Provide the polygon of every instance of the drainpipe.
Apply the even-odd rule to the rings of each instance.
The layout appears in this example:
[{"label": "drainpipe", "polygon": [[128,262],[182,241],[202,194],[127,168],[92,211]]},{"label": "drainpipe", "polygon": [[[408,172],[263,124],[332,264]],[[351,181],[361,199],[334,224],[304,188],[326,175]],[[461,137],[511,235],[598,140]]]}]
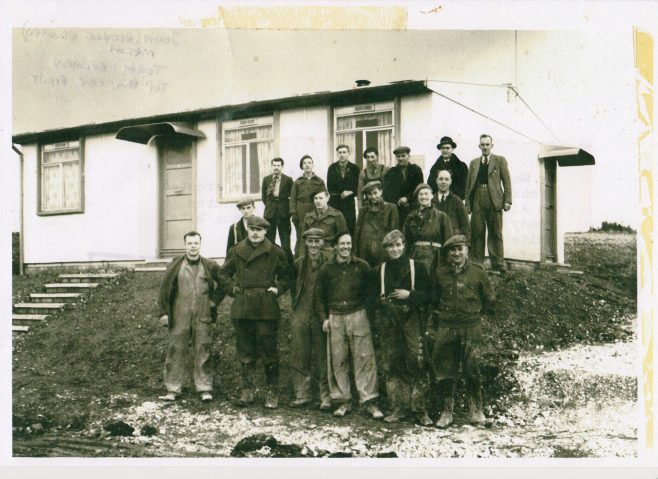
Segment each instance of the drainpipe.
[{"label": "drainpipe", "polygon": [[24,225],[23,210],[24,197],[23,193],[24,159],[22,152],[14,145],[12,143],[12,148],[18,155],[20,159],[19,188],[19,275],[24,275],[24,266],[23,225]]}]

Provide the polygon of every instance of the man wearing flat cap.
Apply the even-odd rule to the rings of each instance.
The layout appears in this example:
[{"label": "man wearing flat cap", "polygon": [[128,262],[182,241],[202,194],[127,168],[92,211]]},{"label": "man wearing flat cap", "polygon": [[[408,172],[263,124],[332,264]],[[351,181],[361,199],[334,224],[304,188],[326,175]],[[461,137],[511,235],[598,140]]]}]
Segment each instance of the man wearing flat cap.
[{"label": "man wearing flat cap", "polygon": [[283,250],[265,237],[270,224],[264,219],[253,215],[248,220],[248,237],[233,247],[221,270],[222,275],[226,277],[225,285],[226,292],[234,298],[231,309],[231,317],[235,330],[237,356],[241,365],[242,391],[238,404],[245,407],[254,401],[254,384],[255,362],[260,358],[264,367],[267,389],[265,408],[278,408],[278,396],[279,362],[277,344],[278,321],[281,316],[277,298],[290,288],[290,275],[287,257]]},{"label": "man wearing flat cap", "polygon": [[[324,249],[331,251],[335,243],[338,234],[349,230],[345,219],[341,212],[328,205],[329,197],[328,191],[324,188],[321,189],[313,192],[309,195],[314,204],[314,211],[307,213],[303,221],[303,231],[313,228],[318,228],[324,231]],[[305,254],[305,245],[303,243],[299,254]]]},{"label": "man wearing flat cap", "polygon": [[480,349],[482,341],[481,325],[482,314],[492,313],[495,295],[484,268],[479,264],[470,261],[468,257],[468,241],[465,235],[454,235],[444,243],[444,247],[448,252],[448,262],[437,270],[432,277],[433,314],[431,323],[428,329],[428,336],[433,340],[431,364],[433,373],[443,400],[443,410],[435,426],[446,429],[453,421],[453,414],[455,382],[460,370],[465,377],[470,422],[481,426],[486,420],[483,411],[480,369]]},{"label": "man wearing flat cap", "polygon": [[368,182],[376,181],[383,182],[384,175],[388,172],[389,167],[381,163],[379,163],[378,158],[379,153],[377,148],[371,146],[364,149],[363,157],[366,161],[366,165],[359,175],[358,190],[357,200],[359,210],[366,199],[363,189]]},{"label": "man wearing flat cap", "polygon": [[240,202],[236,205],[239,210],[242,217],[239,221],[230,226],[228,235],[226,255],[227,256],[233,246],[247,237],[247,222],[248,218],[254,215],[255,207],[255,202],[252,200],[245,200]]},{"label": "man wearing flat cap", "polygon": [[403,233],[396,229],[390,232],[382,240],[388,259],[375,270],[376,274],[372,284],[378,284],[377,328],[380,333],[380,345],[387,395],[393,409],[383,420],[387,422],[397,422],[414,413],[421,425],[430,426],[432,422],[427,413],[429,380],[426,368],[426,359],[422,341],[425,326],[421,315],[430,300],[430,283],[428,273],[405,254],[405,243]]},{"label": "man wearing flat cap", "polygon": [[411,207],[414,200],[413,193],[417,185],[423,182],[423,174],[421,169],[418,165],[410,164],[410,148],[405,146],[401,146],[393,150],[397,161],[397,165],[391,168],[384,177],[383,190],[385,201],[395,204],[398,208],[399,223],[404,225],[404,221],[411,210]]},{"label": "man wearing flat cap", "polygon": [[381,183],[377,181],[371,181],[364,186],[363,191],[367,199],[359,212],[355,234],[356,256],[366,261],[372,267],[379,265],[386,257],[381,241],[388,232],[398,228],[398,213],[396,205],[383,201]]},{"label": "man wearing flat cap", "polygon": [[439,171],[444,170],[450,171],[452,180],[449,190],[463,201],[465,198],[466,181],[468,173],[468,168],[466,164],[460,160],[453,151],[458,145],[449,137],[445,135],[437,145],[437,149],[440,151],[440,155],[431,168],[428,177],[427,182],[430,186],[434,194],[438,193],[437,178]]},{"label": "man wearing flat cap", "polygon": [[467,177],[466,196],[466,204],[467,212],[471,214],[470,224],[471,234],[472,257],[474,261],[484,263],[485,239],[492,269],[505,273],[507,269],[504,257],[503,230],[503,211],[509,211],[512,204],[512,194],[511,179],[506,159],[501,156],[492,154],[493,141],[490,135],[481,134],[479,146],[483,155],[471,161]]},{"label": "man wearing flat cap", "polygon": [[320,405],[320,410],[327,410],[331,408],[326,361],[327,357],[326,348],[326,337],[322,329],[322,322],[315,309],[315,299],[314,292],[320,267],[328,260],[322,251],[324,242],[324,230],[317,228],[310,228],[302,233],[306,254],[296,259],[294,263],[294,278],[291,284],[292,312],[291,321],[291,363],[294,398],[291,407],[301,407],[309,404],[311,400],[311,386],[312,378],[319,385]]}]

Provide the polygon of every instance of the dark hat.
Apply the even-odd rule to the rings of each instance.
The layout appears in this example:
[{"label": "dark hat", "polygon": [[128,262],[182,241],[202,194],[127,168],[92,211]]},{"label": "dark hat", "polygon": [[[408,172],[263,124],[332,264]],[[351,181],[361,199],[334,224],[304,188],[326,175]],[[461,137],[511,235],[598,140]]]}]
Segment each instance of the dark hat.
[{"label": "dark hat", "polygon": [[236,206],[239,208],[249,205],[255,205],[255,204],[254,200],[244,200],[242,201],[237,203]]},{"label": "dark hat", "polygon": [[268,221],[261,217],[257,216],[252,216],[247,219],[247,226],[253,228],[268,229],[270,225]]},{"label": "dark hat", "polygon": [[329,193],[327,189],[325,188],[322,188],[312,191],[309,197],[311,201],[314,201],[315,196],[319,193],[321,192],[325,192],[329,197]]},{"label": "dark hat", "polygon": [[366,183],[362,190],[364,194],[376,188],[381,190],[381,183],[382,182],[374,180],[376,181],[370,181]]},{"label": "dark hat", "polygon": [[400,239],[404,240],[404,237],[401,231],[397,229],[391,231],[385,235],[382,241],[382,246],[386,246],[391,243],[392,243],[398,239]]},{"label": "dark hat", "polygon": [[428,184],[424,183],[419,183],[414,190],[413,197],[416,198],[419,192],[423,189],[430,189],[431,191],[431,187]]},{"label": "dark hat", "polygon": [[409,154],[410,152],[410,148],[406,146],[399,146],[392,152],[396,155],[399,153],[405,153]]},{"label": "dark hat", "polygon": [[464,235],[454,235],[446,241],[443,245],[443,248],[447,249],[453,246],[460,245],[464,245],[468,246],[468,240],[466,236]]},{"label": "dark hat", "polygon": [[324,232],[322,229],[318,228],[310,228],[302,233],[302,238],[306,239],[307,238],[324,238]]},{"label": "dark hat", "polygon": [[457,144],[453,141],[451,137],[445,136],[443,136],[437,145],[437,149],[440,149],[442,145],[447,144],[451,145],[453,147],[451,148],[456,148]]}]

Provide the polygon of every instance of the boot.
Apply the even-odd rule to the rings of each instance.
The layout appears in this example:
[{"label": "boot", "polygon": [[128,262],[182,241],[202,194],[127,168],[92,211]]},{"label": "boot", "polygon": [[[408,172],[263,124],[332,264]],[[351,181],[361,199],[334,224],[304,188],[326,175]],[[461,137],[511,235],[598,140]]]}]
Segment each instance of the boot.
[{"label": "boot", "polygon": [[469,408],[469,420],[472,424],[480,426],[485,424],[486,418],[483,412],[482,399],[481,389],[478,384],[469,388],[468,400]]},{"label": "boot", "polygon": [[433,422],[425,410],[417,412],[417,414],[420,425],[427,427],[428,426],[432,426]]},{"label": "boot", "polygon": [[238,401],[238,406],[242,407],[246,407],[254,402],[254,392],[253,379],[254,367],[253,363],[241,363],[241,375],[242,389],[240,397]]},{"label": "boot", "polygon": [[265,407],[269,409],[274,409],[278,408],[278,381],[279,377],[278,364],[274,363],[265,365],[265,372],[267,387],[267,394],[265,403]]},{"label": "boot", "polygon": [[391,423],[399,422],[400,421],[404,419],[408,416],[408,414],[404,409],[400,407],[397,407],[393,409],[393,410],[390,414],[385,417],[384,418],[384,422]]},{"label": "boot", "polygon": [[454,379],[448,379],[443,381],[444,393],[444,408],[439,418],[436,423],[436,427],[444,429],[450,426],[453,422],[454,396]]}]

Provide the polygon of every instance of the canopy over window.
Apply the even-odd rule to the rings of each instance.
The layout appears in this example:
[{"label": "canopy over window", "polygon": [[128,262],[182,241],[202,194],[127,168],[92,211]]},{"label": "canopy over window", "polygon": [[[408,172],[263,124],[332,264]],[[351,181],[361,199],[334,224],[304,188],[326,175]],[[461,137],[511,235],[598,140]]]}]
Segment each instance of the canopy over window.
[{"label": "canopy over window", "polygon": [[552,145],[541,145],[539,156],[540,160],[551,158],[556,159],[559,166],[563,167],[570,166],[574,166],[595,165],[595,158],[589,153],[577,147],[568,147]]},{"label": "canopy over window", "polygon": [[119,130],[116,135],[117,139],[134,142],[142,144],[148,144],[151,139],[155,136],[162,135],[170,135],[175,134],[198,138],[206,138],[205,134],[201,131],[181,123],[169,122],[163,122],[159,123],[155,123],[124,127]]}]

